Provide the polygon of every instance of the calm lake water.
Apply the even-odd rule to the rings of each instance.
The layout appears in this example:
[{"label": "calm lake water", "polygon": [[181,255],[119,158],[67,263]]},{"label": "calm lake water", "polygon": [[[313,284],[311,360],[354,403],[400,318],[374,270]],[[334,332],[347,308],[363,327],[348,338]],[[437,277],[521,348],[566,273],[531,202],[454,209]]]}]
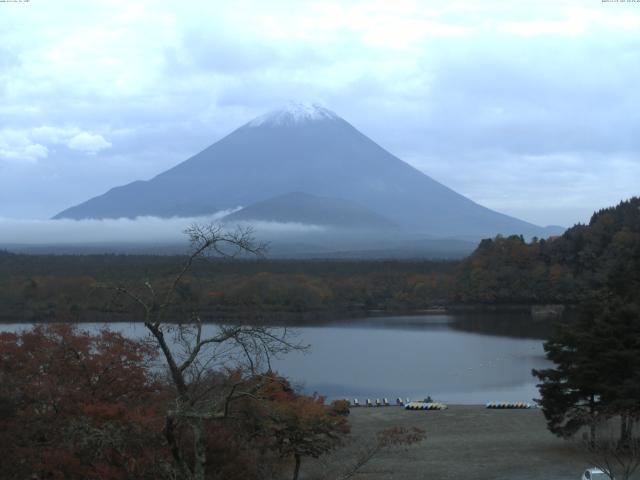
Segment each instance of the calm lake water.
[{"label": "calm lake water", "polygon": [[[412,399],[421,399],[429,395],[435,400],[455,404],[475,404],[493,401],[531,401],[539,396],[530,370],[548,367],[541,344],[546,330],[526,316],[511,314],[460,315],[438,314],[406,316],[391,316],[344,320],[318,325],[294,327],[297,340],[310,346],[308,353],[294,352],[274,361],[274,368],[309,393],[317,392],[330,398],[358,398],[362,404],[367,397],[372,399],[387,397],[391,400],[399,396]],[[119,323],[109,327],[132,337],[142,337],[147,333],[141,324]],[[29,326],[24,324],[0,324],[0,330],[18,330]],[[105,324],[80,324],[80,328],[92,330],[101,328]]]}]

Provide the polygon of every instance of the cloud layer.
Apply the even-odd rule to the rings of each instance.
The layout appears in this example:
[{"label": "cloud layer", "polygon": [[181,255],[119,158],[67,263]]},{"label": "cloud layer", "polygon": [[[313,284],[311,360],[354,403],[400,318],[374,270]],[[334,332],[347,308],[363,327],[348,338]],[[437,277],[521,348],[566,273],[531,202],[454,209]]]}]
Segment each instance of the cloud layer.
[{"label": "cloud layer", "polygon": [[[220,219],[236,210],[222,211],[210,216],[179,218],[169,218],[146,217],[97,220],[92,219],[82,220],[63,219],[59,220],[20,220],[0,218],[0,248],[4,245],[29,245],[33,246],[126,243],[157,244],[186,243],[187,239],[184,232],[189,226],[196,225],[220,224]],[[281,234],[293,235],[302,234],[314,234],[327,231],[326,227],[296,223],[262,222],[224,225],[227,231],[233,231],[236,227],[251,228],[261,241],[276,238]]]},{"label": "cloud layer", "polygon": [[285,1],[189,2],[185,4],[154,0],[89,2],[63,0],[56,2],[5,3],[0,5],[0,216],[45,218],[114,186],[151,177],[204,148],[244,122],[290,100],[322,102],[393,153],[442,182],[482,204],[539,224],[570,224],[587,219],[591,211],[637,193],[640,170],[639,112],[640,108],[640,4],[563,0],[531,2],[475,1],[426,2],[410,1],[299,2]]}]

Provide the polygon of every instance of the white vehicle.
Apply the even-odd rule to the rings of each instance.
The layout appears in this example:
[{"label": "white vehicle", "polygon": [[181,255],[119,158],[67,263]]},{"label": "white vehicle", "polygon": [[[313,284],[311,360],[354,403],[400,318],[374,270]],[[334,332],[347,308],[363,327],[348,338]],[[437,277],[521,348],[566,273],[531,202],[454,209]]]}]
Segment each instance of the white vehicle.
[{"label": "white vehicle", "polygon": [[582,476],[580,480],[612,480],[609,476],[599,468],[590,468],[585,471]]}]

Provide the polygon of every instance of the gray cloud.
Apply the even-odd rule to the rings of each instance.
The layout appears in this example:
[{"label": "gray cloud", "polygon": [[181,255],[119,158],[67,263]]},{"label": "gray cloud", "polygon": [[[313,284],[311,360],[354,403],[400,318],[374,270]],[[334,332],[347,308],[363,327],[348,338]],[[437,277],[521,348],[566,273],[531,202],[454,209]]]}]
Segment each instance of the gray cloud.
[{"label": "gray cloud", "polygon": [[640,65],[640,11],[613,4],[541,1],[534,5],[456,1],[434,6],[402,1],[392,6],[386,2],[268,2],[243,1],[228,5],[195,2],[178,7],[169,2],[80,2],[69,0],[54,4],[32,3],[20,9],[3,9],[0,28],[0,216],[44,218],[119,184],[151,177],[204,148],[249,119],[289,100],[321,101],[393,153],[480,203],[540,224],[568,224],[587,219],[591,211],[639,192],[634,182],[640,167],[638,128]]}]

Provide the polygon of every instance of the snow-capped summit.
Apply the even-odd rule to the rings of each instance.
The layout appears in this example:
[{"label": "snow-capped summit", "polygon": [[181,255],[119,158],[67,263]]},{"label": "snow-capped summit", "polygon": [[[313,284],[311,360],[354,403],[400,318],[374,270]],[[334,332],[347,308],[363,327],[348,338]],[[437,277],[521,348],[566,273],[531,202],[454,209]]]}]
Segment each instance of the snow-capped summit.
[{"label": "snow-capped summit", "polygon": [[255,220],[330,225],[375,225],[388,236],[395,226],[412,235],[438,237],[487,238],[499,233],[542,237],[547,235],[544,229],[488,209],[457,193],[407,164],[378,145],[336,114],[319,105],[290,104],[285,107],[257,118],[244,127],[239,128],[192,157],[151,179],[120,186],[60,213],[55,218],[133,218],[141,216],[188,217],[200,216],[244,206],[246,210],[236,216]]},{"label": "snow-capped summit", "polygon": [[305,103],[290,102],[285,106],[262,115],[247,123],[248,127],[294,125],[307,123],[320,120],[331,120],[340,118],[337,114],[322,106],[316,103],[311,104]]}]

